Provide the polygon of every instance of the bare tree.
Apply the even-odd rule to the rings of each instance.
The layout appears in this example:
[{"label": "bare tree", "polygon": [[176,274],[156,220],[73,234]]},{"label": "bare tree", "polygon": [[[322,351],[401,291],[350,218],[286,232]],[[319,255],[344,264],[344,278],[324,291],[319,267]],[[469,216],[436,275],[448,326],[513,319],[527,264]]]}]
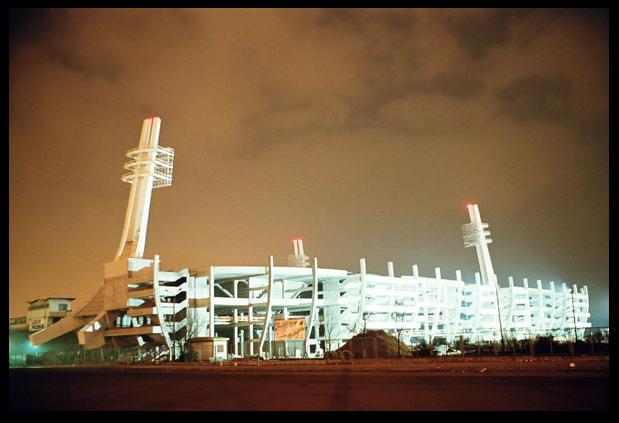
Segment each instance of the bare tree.
[{"label": "bare tree", "polygon": [[330,355],[331,351],[331,344],[334,338],[338,331],[339,323],[334,321],[333,319],[327,318],[323,313],[322,319],[321,319],[324,330],[325,347],[327,355]]},{"label": "bare tree", "polygon": [[186,317],[186,325],[178,338],[174,336],[174,345],[178,345],[179,351],[179,359],[186,361],[190,361],[189,352],[189,344],[190,340],[196,337],[201,333],[205,326],[205,322],[195,309],[188,309]]}]

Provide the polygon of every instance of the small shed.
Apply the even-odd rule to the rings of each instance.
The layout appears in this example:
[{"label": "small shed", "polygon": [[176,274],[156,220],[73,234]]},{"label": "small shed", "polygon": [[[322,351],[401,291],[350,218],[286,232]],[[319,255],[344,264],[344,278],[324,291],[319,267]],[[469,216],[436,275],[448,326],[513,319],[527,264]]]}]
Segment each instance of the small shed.
[{"label": "small shed", "polygon": [[227,351],[228,342],[229,338],[223,337],[197,337],[189,340],[190,351],[195,353],[195,358],[199,361],[223,360],[227,359],[228,352]]}]

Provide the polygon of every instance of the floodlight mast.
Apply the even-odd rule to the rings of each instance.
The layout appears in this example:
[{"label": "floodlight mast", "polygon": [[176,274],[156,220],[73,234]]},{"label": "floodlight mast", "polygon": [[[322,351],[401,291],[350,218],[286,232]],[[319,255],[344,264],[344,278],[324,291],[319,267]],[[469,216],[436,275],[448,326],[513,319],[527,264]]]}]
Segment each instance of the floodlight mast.
[{"label": "floodlight mast", "polygon": [[478,258],[482,282],[485,285],[492,283],[495,289],[497,309],[497,314],[502,348],[504,348],[504,339],[501,316],[498,281],[494,272],[489,252],[487,245],[493,241],[485,236],[490,236],[490,231],[486,231],[489,225],[486,223],[482,223],[479,211],[477,204],[467,204],[470,219],[470,223],[462,225],[463,236],[465,247],[475,246]]},{"label": "floodlight mast", "polygon": [[466,224],[462,225],[462,229],[465,247],[471,247],[475,245],[483,284],[487,285],[495,281],[494,272],[487,244],[492,243],[492,240],[485,237],[490,235],[490,231],[486,231],[489,225],[481,221],[479,210],[477,204],[469,204],[467,207],[471,222]]},{"label": "floodlight mast", "polygon": [[304,254],[303,240],[299,238],[293,239],[294,254],[288,256],[288,265],[296,267],[309,267],[309,257]]},{"label": "floodlight mast", "polygon": [[124,257],[142,258],[144,253],[152,189],[169,186],[172,184],[172,177],[174,153],[174,149],[158,146],[161,118],[149,116],[144,120],[138,148],[129,150],[125,155],[132,160],[124,164],[124,168],[130,172],[122,176],[120,180],[132,184],[130,193],[123,231],[117,253],[114,262]]}]

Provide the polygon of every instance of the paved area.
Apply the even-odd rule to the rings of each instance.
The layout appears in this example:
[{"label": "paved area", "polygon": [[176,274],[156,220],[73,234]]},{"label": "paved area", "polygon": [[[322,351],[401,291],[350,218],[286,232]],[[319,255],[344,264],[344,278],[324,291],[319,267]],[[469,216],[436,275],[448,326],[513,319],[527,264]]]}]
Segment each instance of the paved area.
[{"label": "paved area", "polygon": [[429,362],[421,366],[402,364],[353,363],[348,365],[316,366],[301,365],[221,366],[146,366],[83,368],[35,368],[9,369],[10,397],[9,408],[13,410],[607,410],[609,406],[608,361],[590,361],[576,362],[576,367],[569,367],[569,362],[562,361],[558,363],[443,363]]}]

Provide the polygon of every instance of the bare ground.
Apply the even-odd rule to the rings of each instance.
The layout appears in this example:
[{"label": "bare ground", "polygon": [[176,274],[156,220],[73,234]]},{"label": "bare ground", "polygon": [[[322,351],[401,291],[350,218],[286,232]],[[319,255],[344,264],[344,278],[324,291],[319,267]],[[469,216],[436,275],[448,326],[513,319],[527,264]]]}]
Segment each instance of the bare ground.
[{"label": "bare ground", "polygon": [[608,358],[592,358],[517,359],[483,360],[363,360],[345,363],[340,361],[288,362],[250,362],[200,365],[120,366],[33,368],[9,369],[10,398],[9,408],[13,410],[551,410],[609,410]]}]

